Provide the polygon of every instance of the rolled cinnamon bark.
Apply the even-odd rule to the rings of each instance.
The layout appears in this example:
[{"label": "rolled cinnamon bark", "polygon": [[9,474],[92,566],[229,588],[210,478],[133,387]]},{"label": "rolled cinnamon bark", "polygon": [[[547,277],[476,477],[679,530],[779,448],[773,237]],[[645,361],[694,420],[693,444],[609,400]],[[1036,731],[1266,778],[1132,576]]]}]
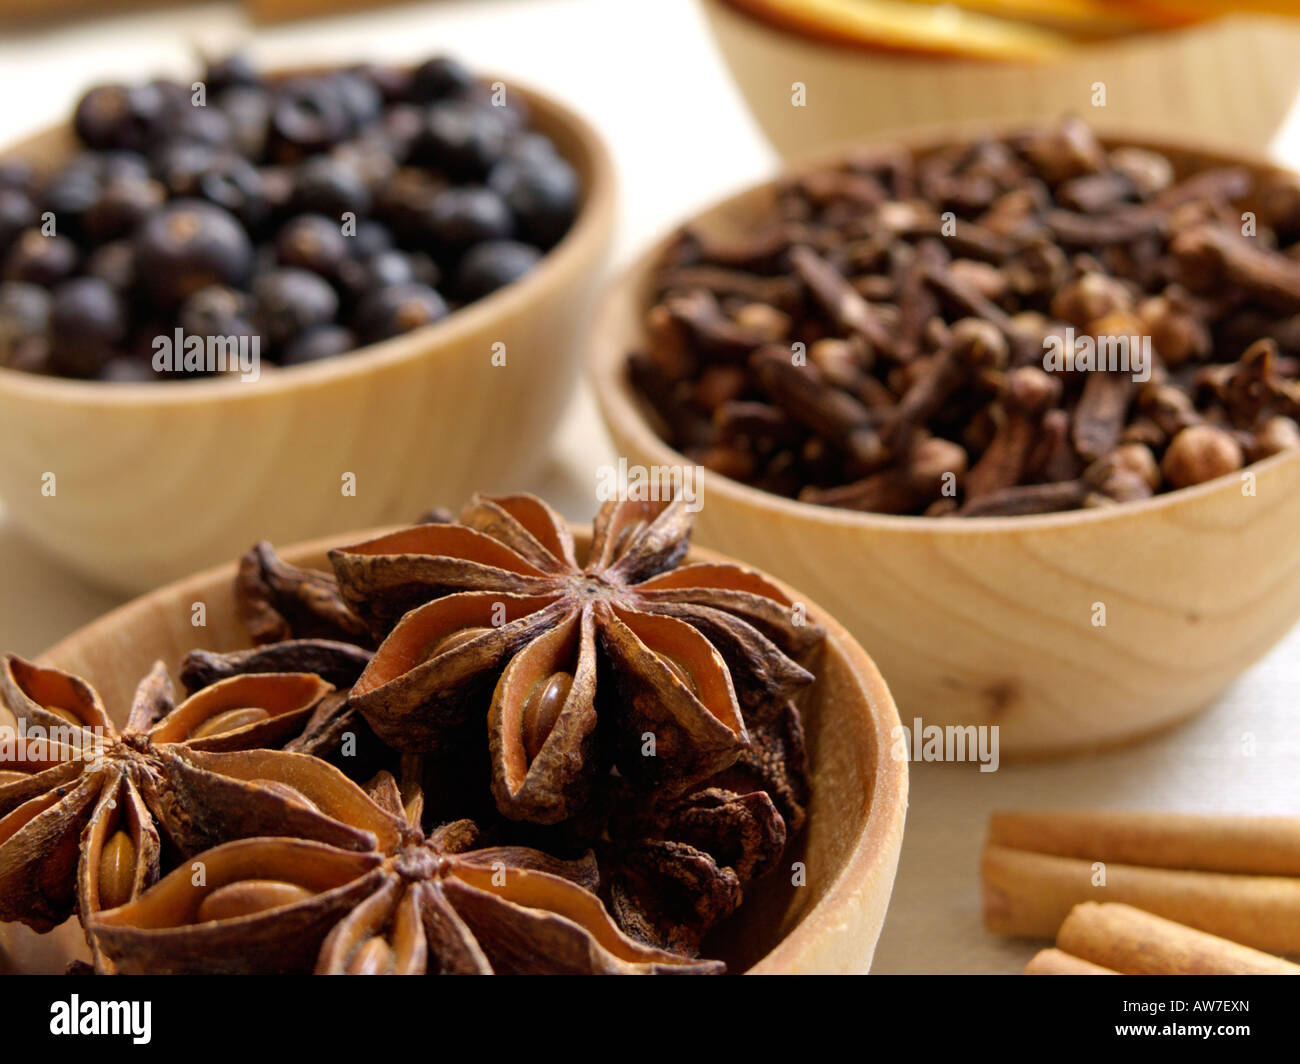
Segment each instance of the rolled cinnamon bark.
[{"label": "rolled cinnamon bark", "polygon": [[1052,855],[1143,866],[1277,876],[1300,876],[1300,817],[1221,816],[1121,811],[1071,810],[1065,811],[997,812],[990,818],[988,843]]},{"label": "rolled cinnamon bark", "polygon": [[1120,973],[1067,953],[1057,948],[1049,948],[1040,951],[1034,956],[1024,970],[1024,975],[1116,975]]},{"label": "rolled cinnamon bark", "polygon": [[[990,930],[1003,934],[1051,939],[1074,905],[1088,901],[1123,902],[1216,935],[1271,953],[1300,954],[1300,879],[1132,866],[1116,862],[1104,862],[1104,870],[1094,868],[1093,860],[1034,853],[991,844],[985,848],[982,863],[984,920]],[[1104,874],[1104,885],[1093,883]]]},{"label": "rolled cinnamon bark", "polygon": [[1237,975],[1300,975],[1300,966],[1123,904],[1088,902],[1075,907],[1061,926],[1057,940],[1058,950],[1120,974]]}]

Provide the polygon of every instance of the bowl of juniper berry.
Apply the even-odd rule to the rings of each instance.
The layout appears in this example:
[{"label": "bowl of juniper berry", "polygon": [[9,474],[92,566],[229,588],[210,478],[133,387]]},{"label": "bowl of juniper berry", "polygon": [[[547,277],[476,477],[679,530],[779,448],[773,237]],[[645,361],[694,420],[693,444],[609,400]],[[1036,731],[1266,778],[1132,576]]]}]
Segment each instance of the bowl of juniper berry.
[{"label": "bowl of juniper berry", "polygon": [[484,485],[514,487],[540,462],[575,385],[577,337],[612,231],[615,176],[600,137],[580,116],[542,94],[474,73],[442,56],[408,68],[372,66],[262,74],[237,56],[211,63],[194,86],[165,81],[97,86],[83,95],[71,120],[0,152],[0,499],[11,522],[55,559],[96,585],[125,592],[151,587],[223,558],[228,544],[267,535],[287,541],[359,526],[404,520]]}]

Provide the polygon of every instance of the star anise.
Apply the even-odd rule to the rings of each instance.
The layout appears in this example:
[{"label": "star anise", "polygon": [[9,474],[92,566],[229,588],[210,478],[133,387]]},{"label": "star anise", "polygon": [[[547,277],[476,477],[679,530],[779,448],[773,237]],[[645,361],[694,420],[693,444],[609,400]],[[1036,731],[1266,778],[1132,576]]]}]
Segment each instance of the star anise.
[{"label": "star anise", "polygon": [[369,849],[376,843],[371,835],[339,821],[330,802],[303,796],[317,770],[343,778],[336,770],[303,755],[268,749],[297,733],[332,688],[314,674],[273,674],[235,677],[216,683],[176,706],[166,671],[159,662],[137,689],[125,729],[118,733],[95,690],[80,678],[9,655],[0,660],[0,700],[15,721],[0,742],[0,920],[19,920],[39,931],[49,930],[78,910],[83,916],[133,899],[158,878],[164,844],[187,855],[232,838],[276,832],[314,838],[344,849]]},{"label": "star anise", "polygon": [[351,643],[320,639],[292,639],[225,653],[197,649],[189,652],[181,663],[180,680],[190,694],[217,682],[235,676],[276,672],[311,672],[337,688],[319,702],[299,735],[284,745],[287,750],[315,755],[347,768],[349,774],[357,777],[370,776],[383,767],[389,752],[373,733],[366,722],[348,702],[350,689],[371,659],[371,651]]},{"label": "star anise", "polygon": [[478,847],[478,831],[472,821],[454,821],[427,834],[419,827],[422,802],[417,792],[403,800],[391,776],[383,774],[372,788],[373,801],[355,786],[355,824],[379,836],[378,851],[357,853],[311,841],[283,838],[247,839],[224,844],[179,867],[136,901],[91,917],[88,930],[104,954],[124,973],[315,972],[322,974],[478,974],[507,973],[618,974],[722,971],[717,962],[696,962],[634,942],[616,927],[593,892],[595,867],[591,858],[567,862],[525,847]]},{"label": "star anise", "polygon": [[268,542],[259,542],[240,559],[234,589],[237,612],[254,645],[285,641],[295,638],[316,638],[348,642],[363,646],[373,646],[368,628],[340,598],[336,581],[329,573],[294,566],[283,561]]},{"label": "star anise", "polygon": [[730,768],[706,781],[707,785],[682,797],[648,800],[624,794],[622,808],[616,809],[600,859],[612,913],[625,931],[643,942],[690,956],[698,955],[703,937],[718,923],[739,908],[750,882],[777,866],[788,842],[803,826],[808,792],[807,762],[799,710],[788,702],[782,714],[753,728],[751,746]]},{"label": "star anise", "polygon": [[487,704],[493,795],[506,817],[554,824],[580,811],[593,783],[612,761],[623,778],[639,789],[678,794],[736,762],[750,746],[750,724],[768,719],[813,677],[796,661],[822,639],[781,590],[757,573],[730,563],[681,564],[689,548],[691,516],[681,501],[607,503],[596,518],[588,558],[580,564],[566,523],[538,498],[516,495],[472,498],[458,523],[416,526],[330,553],[343,599],[385,639],[352,691],[351,701],[385,742],[404,751],[438,750]]}]

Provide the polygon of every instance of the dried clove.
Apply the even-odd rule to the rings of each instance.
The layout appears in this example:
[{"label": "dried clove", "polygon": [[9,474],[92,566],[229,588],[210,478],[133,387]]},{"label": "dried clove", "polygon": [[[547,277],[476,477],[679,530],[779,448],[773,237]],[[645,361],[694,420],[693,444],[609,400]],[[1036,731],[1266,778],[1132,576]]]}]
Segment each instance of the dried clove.
[{"label": "dried clove", "polygon": [[[849,152],[841,165],[805,171],[779,184],[772,209],[726,236],[691,230],[675,241],[653,279],[645,346],[629,358],[629,372],[657,431],[686,455],[721,475],[807,502],[897,515],[1011,515],[1126,503],[1203,481],[1300,445],[1300,182],[1135,146],[1104,144],[1082,121],[1067,121],[914,153],[895,144]],[[936,494],[930,477],[936,453],[956,472],[957,495]],[[1253,236],[1238,231],[1245,211],[1253,211]]]}]

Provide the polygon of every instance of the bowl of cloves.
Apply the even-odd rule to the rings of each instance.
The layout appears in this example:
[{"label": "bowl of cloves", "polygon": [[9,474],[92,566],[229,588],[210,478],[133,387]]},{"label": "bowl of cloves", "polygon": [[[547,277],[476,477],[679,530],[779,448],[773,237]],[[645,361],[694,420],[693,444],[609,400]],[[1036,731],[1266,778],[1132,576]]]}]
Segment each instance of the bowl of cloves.
[{"label": "bowl of cloves", "polygon": [[[552,99],[439,56],[408,67],[373,65],[264,73],[238,55],[209,62],[192,85],[166,79],[91,87],[69,121],[0,153],[0,491],[11,520],[49,553],[96,584],[137,592],[218,562],[228,543],[264,535],[286,541],[402,519],[433,503],[456,503],[480,487],[513,485],[539,459],[572,391],[577,371],[574,340],[612,229],[614,176],[600,136],[580,117]],[[140,536],[140,512],[150,512],[150,535]]]},{"label": "bowl of cloves", "polygon": [[1300,187],[1295,176],[1259,160],[1150,138],[1099,135],[1074,118],[995,132],[947,130],[841,150],[715,206],[648,253],[607,296],[592,332],[590,372],[611,434],[632,467],[700,467],[699,540],[808,590],[869,650],[890,682],[904,719],[944,725],[998,725],[1004,756],[1055,755],[1118,744],[1169,726],[1207,705],[1300,618],[1300,427]]},{"label": "bowl of cloves", "polygon": [[571,527],[535,496],[475,496],[452,518],[277,550],[261,541],[237,562],[152,592],[76,633],[34,662],[5,654],[0,669],[0,966],[18,971],[94,970],[101,973],[575,973],[866,972],[891,892],[906,811],[907,761],[896,753],[898,718],[887,688],[867,655],[830,616],[800,594],[755,570],[690,545],[691,517],[683,500],[605,502],[591,527]]}]

